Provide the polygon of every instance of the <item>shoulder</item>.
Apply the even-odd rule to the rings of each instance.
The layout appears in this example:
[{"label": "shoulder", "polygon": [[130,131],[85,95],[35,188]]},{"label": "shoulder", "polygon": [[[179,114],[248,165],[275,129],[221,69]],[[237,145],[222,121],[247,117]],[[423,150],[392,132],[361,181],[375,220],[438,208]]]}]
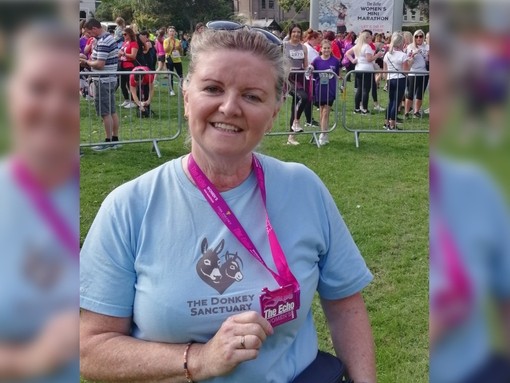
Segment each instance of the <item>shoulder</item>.
[{"label": "shoulder", "polygon": [[143,174],[138,177],[119,186],[108,195],[103,202],[102,207],[108,210],[119,211],[141,211],[145,210],[151,199],[155,194],[164,193],[163,187],[169,184],[168,180],[176,177],[175,170],[175,162],[181,160],[179,158],[163,164]]},{"label": "shoulder", "polygon": [[266,176],[269,182],[277,183],[286,189],[290,187],[291,189],[293,184],[299,184],[301,191],[310,188],[315,190],[324,187],[322,182],[318,176],[310,169],[301,163],[289,162],[285,162],[272,157],[260,154],[256,154],[262,165]]}]

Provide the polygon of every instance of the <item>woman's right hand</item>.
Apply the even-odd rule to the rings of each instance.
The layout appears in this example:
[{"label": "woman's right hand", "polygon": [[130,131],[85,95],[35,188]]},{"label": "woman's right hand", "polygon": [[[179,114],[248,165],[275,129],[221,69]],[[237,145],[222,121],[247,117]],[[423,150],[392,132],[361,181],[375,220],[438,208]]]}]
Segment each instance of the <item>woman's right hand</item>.
[{"label": "woman's right hand", "polygon": [[237,367],[240,363],[257,358],[259,351],[267,337],[273,334],[273,327],[258,312],[250,311],[229,317],[222,325],[214,337],[205,344],[199,347],[192,345],[188,358],[188,364],[191,375],[196,380],[225,375],[229,373]]}]

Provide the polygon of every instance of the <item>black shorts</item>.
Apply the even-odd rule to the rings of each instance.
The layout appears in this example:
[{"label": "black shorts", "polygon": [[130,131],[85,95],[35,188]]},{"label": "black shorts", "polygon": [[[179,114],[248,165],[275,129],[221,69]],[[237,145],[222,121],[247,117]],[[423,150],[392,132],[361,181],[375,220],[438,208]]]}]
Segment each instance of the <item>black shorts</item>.
[{"label": "black shorts", "polygon": [[159,62],[163,62],[163,64],[166,60],[166,56],[164,55],[159,55],[161,56],[157,56],[157,61]]},{"label": "black shorts", "polygon": [[330,106],[330,107],[334,105],[335,99],[331,99],[327,100],[315,100],[314,103],[315,106],[318,107],[326,105]]}]

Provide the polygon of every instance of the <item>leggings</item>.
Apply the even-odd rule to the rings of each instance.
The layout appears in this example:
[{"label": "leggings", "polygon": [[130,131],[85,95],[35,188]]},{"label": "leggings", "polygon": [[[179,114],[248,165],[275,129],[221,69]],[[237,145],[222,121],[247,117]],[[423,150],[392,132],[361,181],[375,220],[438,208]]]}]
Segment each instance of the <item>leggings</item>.
[{"label": "leggings", "polygon": [[375,77],[377,77],[376,76],[375,72],[372,76],[372,81],[371,92],[374,103],[378,103],[378,92],[377,85]]},{"label": "leggings", "polygon": [[368,102],[370,91],[371,90],[373,73],[356,72],[356,83],[355,106],[356,110],[360,108],[360,103],[362,104],[361,109],[368,110]]},{"label": "leggings", "polygon": [[406,84],[406,80],[403,76],[402,78],[396,78],[388,80],[388,85],[389,103],[386,116],[387,120],[391,120],[396,121],[397,117],[398,108],[404,97],[405,90]]},{"label": "leggings", "polygon": [[[171,71],[175,71],[182,80],[183,74],[183,70],[182,63],[173,63],[172,59],[168,56],[166,64],[168,70]],[[173,89],[173,79],[174,75],[170,75],[170,81],[169,86],[170,84],[170,89]]]},{"label": "leggings", "polygon": [[[124,100],[131,100],[131,98],[129,86],[129,79],[130,75],[128,74],[124,74],[120,75],[120,86]],[[124,71],[128,71],[128,72],[132,71],[134,67],[130,68],[122,68],[119,70]]]},{"label": "leggings", "polygon": [[[292,109],[293,113],[290,118],[290,126],[289,130],[292,131],[292,127],[294,119],[299,119],[306,107],[309,102],[308,96],[307,92],[303,89],[295,89],[288,93],[292,96],[292,104],[293,108]],[[311,108],[310,111],[311,114]]]},{"label": "leggings", "polygon": [[413,76],[409,75],[407,78],[407,82],[406,97],[409,100],[413,100],[415,97],[418,101],[423,99],[423,95],[427,87],[429,79],[429,75],[421,75]]}]

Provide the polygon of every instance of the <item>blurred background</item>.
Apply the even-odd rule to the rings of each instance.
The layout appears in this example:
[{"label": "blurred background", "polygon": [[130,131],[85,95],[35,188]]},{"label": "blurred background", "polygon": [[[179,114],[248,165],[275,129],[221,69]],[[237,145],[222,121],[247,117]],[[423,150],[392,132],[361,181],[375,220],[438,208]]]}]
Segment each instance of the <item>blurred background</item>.
[{"label": "blurred background", "polygon": [[509,212],[510,178],[509,170],[510,158],[509,144],[510,112],[510,7],[507,1],[484,0],[460,1],[433,0],[430,5],[431,33],[431,93],[430,228],[430,382],[510,382],[509,352],[510,342],[510,221]]},{"label": "blurred background", "polygon": [[77,71],[78,67],[78,1],[1,1],[0,6],[0,160],[0,382],[79,382],[79,360],[78,356],[79,332],[78,280],[79,220],[79,116]]}]

